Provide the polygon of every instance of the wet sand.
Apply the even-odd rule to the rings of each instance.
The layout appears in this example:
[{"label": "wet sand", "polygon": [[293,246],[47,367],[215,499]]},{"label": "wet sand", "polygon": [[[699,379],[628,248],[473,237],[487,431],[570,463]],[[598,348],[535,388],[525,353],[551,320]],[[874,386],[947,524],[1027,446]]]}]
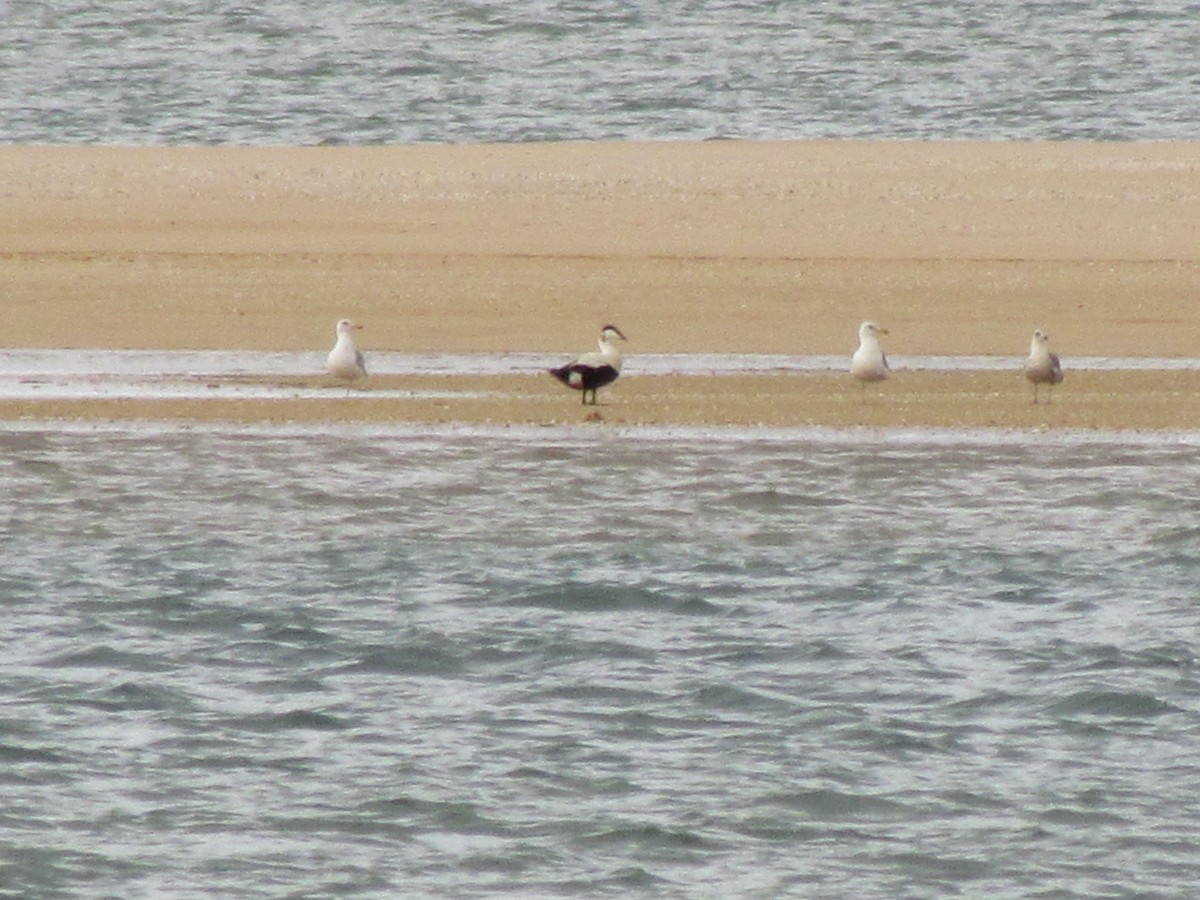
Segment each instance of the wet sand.
[{"label": "wet sand", "polygon": [[[593,346],[598,326],[612,320],[629,336],[627,373],[591,411],[547,376],[433,379],[449,397],[382,400],[370,396],[377,386],[419,386],[429,379],[371,380],[362,391],[331,386],[328,400],[154,400],[4,401],[2,418],[151,418],[246,421],[574,422],[597,414],[617,423],[1160,429],[1200,427],[1200,373],[1071,371],[1071,356],[1193,357],[1200,328],[1200,144],[1007,144],[846,142],[753,143],[708,142],[384,148],[178,148],[0,147],[2,342],[9,347],[318,350],[331,345],[334,320],[347,315],[363,323],[362,348],[414,352],[545,352],[548,366]],[[886,349],[894,355],[992,355],[1013,358],[1013,372],[904,372],[866,393],[842,373],[668,377],[636,376],[636,353],[850,354],[865,317],[889,327]],[[1034,327],[1048,329],[1069,373],[1050,404],[1035,405],[1017,370]]]},{"label": "wet sand", "polygon": [[[635,426],[713,426],[1162,430],[1200,429],[1200,371],[1078,371],[1035,406],[1031,389],[1017,373],[989,371],[943,372],[918,371],[899,373],[884,384],[863,388],[842,374],[791,373],[774,375],[629,376],[602,393],[598,406],[587,406],[547,375],[372,377],[366,385],[350,389],[321,378],[271,382],[328,389],[328,398],[280,399],[65,399],[0,401],[0,419],[193,420],[199,422],[269,423],[436,423],[550,425],[589,423]],[[413,397],[378,396],[381,390],[412,391]]]}]

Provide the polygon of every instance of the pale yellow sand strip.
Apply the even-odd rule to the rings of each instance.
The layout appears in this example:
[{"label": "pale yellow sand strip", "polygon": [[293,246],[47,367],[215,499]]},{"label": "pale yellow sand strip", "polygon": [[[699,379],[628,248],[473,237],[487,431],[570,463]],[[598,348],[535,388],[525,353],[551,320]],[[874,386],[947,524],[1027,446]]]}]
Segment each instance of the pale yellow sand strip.
[{"label": "pale yellow sand strip", "polygon": [[[1200,371],[1077,372],[1054,391],[1052,403],[1033,404],[1030,387],[1017,371],[905,372],[866,392],[847,375],[803,374],[671,377],[629,376],[603,392],[597,408],[581,406],[577,397],[546,375],[491,376],[480,378],[445,376],[371,377],[369,387],[351,390],[330,386],[327,398],[266,400],[226,399],[151,399],[0,401],[0,419],[78,418],[107,420],[170,419],[241,422],[448,423],[561,425],[594,421],[622,425],[663,425],[990,428],[1027,429],[1200,430]],[[407,389],[418,395],[407,398],[373,396],[373,391]],[[329,384],[328,379],[287,382],[315,388]]]},{"label": "pale yellow sand strip", "polygon": [[[1146,376],[1071,373],[1072,356],[1192,356],[1200,322],[1200,144],[756,143],[712,142],[381,148],[186,148],[0,147],[0,280],[0,343],[15,347],[326,349],[333,322],[345,315],[363,323],[362,348],[407,351],[546,352],[549,365],[590,346],[600,325],[613,320],[630,337],[627,354],[666,352],[850,354],[859,321],[871,318],[887,327],[890,355],[1023,355],[1034,327],[1048,329],[1069,373],[1055,397],[1055,416],[1100,417],[1118,427],[1189,427],[1186,375],[1163,376],[1179,389],[1175,412],[1144,426],[1152,394],[1131,405]],[[760,380],[718,379],[694,408],[670,389],[614,388],[636,421],[681,418],[706,421],[902,419],[902,412],[824,412],[837,388],[783,402]],[[988,425],[996,403],[968,414],[932,399],[918,419]],[[911,410],[937,376],[887,383]],[[213,415],[215,405],[154,403],[155,415]],[[535,422],[560,415],[516,406],[488,414]],[[1112,392],[1112,414],[1089,413],[1078,404]],[[71,403],[72,414],[111,415],[111,405]],[[390,415],[432,418],[432,414],[397,405]],[[762,392],[763,413],[742,411],[756,399],[745,392]],[[540,388],[516,389],[523,403],[542,396]],[[302,414],[340,417],[344,407]]]}]

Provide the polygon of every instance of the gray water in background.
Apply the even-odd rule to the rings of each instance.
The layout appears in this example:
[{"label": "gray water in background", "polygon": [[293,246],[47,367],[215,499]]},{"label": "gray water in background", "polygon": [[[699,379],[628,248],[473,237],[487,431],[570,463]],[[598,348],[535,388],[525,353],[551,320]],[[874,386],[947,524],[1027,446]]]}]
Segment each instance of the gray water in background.
[{"label": "gray water in background", "polygon": [[428,3],[411,0],[262,0],[253,4],[223,0],[89,2],[0,0],[0,142],[159,144],[385,144],[427,142],[746,138],[1195,139],[1200,110],[1200,2],[938,2],[832,2],[601,2]]},{"label": "gray water in background", "polygon": [[1200,533],[1200,441],[1193,435],[1128,436],[934,432],[549,429],[302,429],[123,426],[53,429],[30,425],[0,433],[1,598],[0,735],[0,891],[16,896],[655,896],[848,897],[1192,897],[1200,877],[1200,689],[1196,660]]}]

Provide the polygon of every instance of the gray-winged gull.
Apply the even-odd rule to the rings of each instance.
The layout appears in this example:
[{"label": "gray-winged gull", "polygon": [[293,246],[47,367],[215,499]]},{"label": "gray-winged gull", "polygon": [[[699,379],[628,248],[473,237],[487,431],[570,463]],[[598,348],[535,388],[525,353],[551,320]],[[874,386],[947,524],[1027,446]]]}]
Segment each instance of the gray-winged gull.
[{"label": "gray-winged gull", "polygon": [[1038,388],[1043,384],[1048,385],[1049,396],[1047,402],[1052,402],[1052,386],[1063,382],[1064,376],[1059,357],[1049,350],[1049,336],[1040,329],[1034,332],[1031,340],[1029,356],[1024,367],[1024,375],[1034,386],[1034,404],[1039,402]]},{"label": "gray-winged gull", "polygon": [[872,321],[864,321],[859,328],[859,345],[851,358],[850,373],[864,384],[864,392],[867,383],[886,380],[890,373],[890,368],[885,354],[879,342],[879,335],[889,333]]},{"label": "gray-winged gull", "polygon": [[327,372],[338,378],[353,380],[367,375],[364,355],[356,348],[353,331],[362,329],[362,325],[358,325],[347,319],[341,319],[336,326],[336,342],[327,359]]}]

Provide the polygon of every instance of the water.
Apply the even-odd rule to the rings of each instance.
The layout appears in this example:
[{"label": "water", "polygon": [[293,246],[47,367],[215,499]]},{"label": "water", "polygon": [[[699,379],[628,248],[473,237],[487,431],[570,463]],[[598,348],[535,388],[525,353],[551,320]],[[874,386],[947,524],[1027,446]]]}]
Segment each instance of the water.
[{"label": "water", "polygon": [[1200,441],[1194,433],[1146,436],[977,432],[561,428],[221,428],[190,426],[26,426],[0,433],[2,643],[0,690],[0,891],[15,896],[447,896],[1190,897],[1200,876],[1200,694],[1195,586],[1200,579]]},{"label": "water", "polygon": [[1144,3],[1023,0],[810,2],[550,0],[430,4],[413,0],[262,0],[253,4],[226,0],[129,0],[105,5],[83,0],[0,0],[0,142],[171,144],[385,144],[427,142],[747,138],[1195,139],[1200,118],[1200,61],[1194,34],[1200,6],[1195,0],[1160,0]]}]

